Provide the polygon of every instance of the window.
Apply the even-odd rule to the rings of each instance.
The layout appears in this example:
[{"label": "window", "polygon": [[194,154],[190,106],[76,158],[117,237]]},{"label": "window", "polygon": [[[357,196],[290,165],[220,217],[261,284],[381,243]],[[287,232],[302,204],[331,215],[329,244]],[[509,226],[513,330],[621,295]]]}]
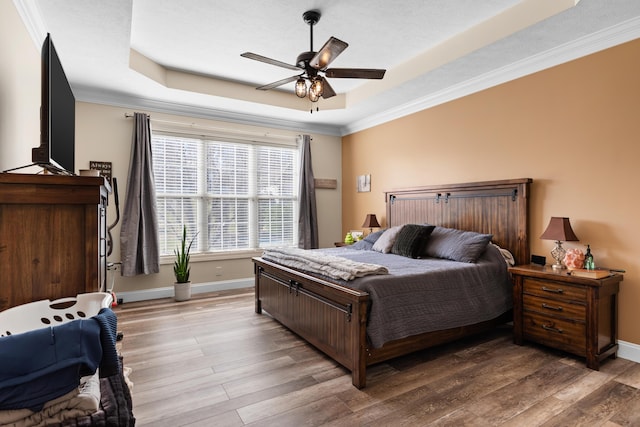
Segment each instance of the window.
[{"label": "window", "polygon": [[235,142],[211,138],[186,136],[154,132],[152,137],[153,165],[155,178],[160,250],[160,255],[172,255],[181,235],[183,223],[187,226],[189,236],[198,235],[191,251],[196,252],[213,252],[247,250],[272,246],[294,245],[297,240],[297,216],[299,153],[295,146],[278,146],[255,142]]}]

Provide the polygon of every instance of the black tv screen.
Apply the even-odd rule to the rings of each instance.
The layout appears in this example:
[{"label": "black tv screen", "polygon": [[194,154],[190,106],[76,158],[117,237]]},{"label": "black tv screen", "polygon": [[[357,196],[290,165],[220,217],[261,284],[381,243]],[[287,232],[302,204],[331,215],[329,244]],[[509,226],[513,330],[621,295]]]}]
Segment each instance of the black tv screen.
[{"label": "black tv screen", "polygon": [[61,63],[49,34],[42,45],[41,99],[41,111],[40,146],[32,150],[32,161],[37,164],[53,172],[74,174],[75,166],[75,99]]}]

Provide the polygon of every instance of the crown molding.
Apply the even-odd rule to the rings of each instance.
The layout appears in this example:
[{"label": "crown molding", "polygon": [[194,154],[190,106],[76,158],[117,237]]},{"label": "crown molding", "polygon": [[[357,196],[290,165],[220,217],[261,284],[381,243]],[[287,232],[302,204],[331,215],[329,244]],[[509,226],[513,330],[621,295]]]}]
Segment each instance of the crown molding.
[{"label": "crown molding", "polygon": [[121,94],[108,93],[87,88],[74,86],[74,93],[76,101],[93,103],[133,109],[138,108],[147,111],[228,122],[293,131],[321,134],[332,136],[341,136],[339,127],[279,119],[215,109],[211,108],[157,100]]},{"label": "crown molding", "polygon": [[13,0],[14,5],[25,26],[25,27],[36,47],[39,49],[42,42],[45,38],[47,32],[38,7],[34,0]]},{"label": "crown molding", "polygon": [[[492,71],[396,107],[377,113],[343,126],[324,125],[273,118],[164,101],[155,100],[123,94],[108,93],[102,90],[87,88],[73,88],[77,100],[94,103],[130,108],[140,108],[151,111],[251,125],[336,136],[343,136],[370,128],[453,100],[520,78],[615,46],[633,40],[640,38],[640,16],[599,31]],[[39,8],[34,0],[12,0],[36,46],[39,47],[46,31]]]},{"label": "crown molding", "polygon": [[640,18],[634,18],[624,22],[546,51],[465,81],[429,95],[413,101],[341,127],[340,131],[343,136],[360,131],[418,112],[519,78],[589,55],[639,38],[640,38]]},{"label": "crown molding", "polygon": [[343,136],[360,131],[478,92],[549,68],[640,38],[640,18],[634,18],[624,22],[505,66],[405,104],[362,119],[345,126],[334,126],[292,121],[182,104],[123,95],[108,94],[88,89],[77,89],[77,99],[81,101],[118,106],[128,108],[141,108],[151,111],[251,125],[303,132],[318,133],[333,136]]}]

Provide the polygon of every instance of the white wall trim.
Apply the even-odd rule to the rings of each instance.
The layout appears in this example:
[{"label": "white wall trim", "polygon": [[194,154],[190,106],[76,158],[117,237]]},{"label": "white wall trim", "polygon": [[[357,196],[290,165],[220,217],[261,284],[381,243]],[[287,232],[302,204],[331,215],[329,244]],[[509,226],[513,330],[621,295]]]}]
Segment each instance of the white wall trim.
[{"label": "white wall trim", "polygon": [[14,5],[24,24],[37,49],[40,49],[46,35],[46,27],[43,22],[41,13],[36,2],[34,1],[20,0],[13,0]]},{"label": "white wall trim", "polygon": [[618,340],[619,349],[617,353],[618,357],[638,363],[640,363],[640,345],[632,343]]},{"label": "white wall trim", "polygon": [[[253,288],[255,283],[254,277],[251,278],[192,284],[192,295],[202,293],[233,289],[248,288]],[[116,293],[116,298],[122,299],[123,303],[173,297],[174,295],[174,290],[173,286],[134,291],[125,291]]]}]

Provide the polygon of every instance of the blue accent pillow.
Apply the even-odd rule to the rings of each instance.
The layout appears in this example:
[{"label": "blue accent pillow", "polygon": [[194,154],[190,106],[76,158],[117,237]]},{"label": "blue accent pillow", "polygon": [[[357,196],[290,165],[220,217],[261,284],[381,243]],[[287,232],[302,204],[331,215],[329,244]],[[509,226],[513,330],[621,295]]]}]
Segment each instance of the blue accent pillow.
[{"label": "blue accent pillow", "polygon": [[371,250],[373,243],[370,242],[365,239],[362,239],[351,245],[345,246],[346,247],[350,249],[363,250]]},{"label": "blue accent pillow", "polygon": [[384,232],[385,231],[384,229],[368,234],[363,240],[372,243],[370,244],[374,244],[378,239]]},{"label": "blue accent pillow", "polygon": [[372,250],[373,246],[378,239],[384,232],[386,230],[381,230],[371,233],[362,239],[351,245],[346,246],[351,249],[362,250]]}]

